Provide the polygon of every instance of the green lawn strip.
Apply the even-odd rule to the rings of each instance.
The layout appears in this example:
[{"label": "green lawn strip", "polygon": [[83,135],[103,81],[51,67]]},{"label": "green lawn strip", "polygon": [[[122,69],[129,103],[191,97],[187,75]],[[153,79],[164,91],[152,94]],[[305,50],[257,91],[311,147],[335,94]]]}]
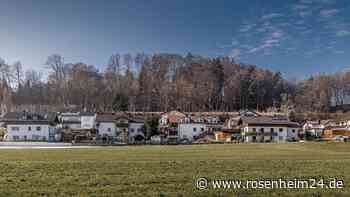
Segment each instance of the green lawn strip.
[{"label": "green lawn strip", "polygon": [[[152,196],[302,196],[350,196],[350,189],[347,185],[350,181],[350,144],[307,143],[301,144],[240,144],[218,145],[172,146],[146,146],[91,149],[61,150],[0,150],[0,185],[0,196]],[[281,189],[249,190],[199,190],[195,188],[195,179],[205,177],[211,180],[216,179],[247,180],[276,180],[280,178],[288,180],[313,178],[320,179],[337,178],[345,181],[346,187],[341,190],[319,189],[291,189],[287,190]]]}]

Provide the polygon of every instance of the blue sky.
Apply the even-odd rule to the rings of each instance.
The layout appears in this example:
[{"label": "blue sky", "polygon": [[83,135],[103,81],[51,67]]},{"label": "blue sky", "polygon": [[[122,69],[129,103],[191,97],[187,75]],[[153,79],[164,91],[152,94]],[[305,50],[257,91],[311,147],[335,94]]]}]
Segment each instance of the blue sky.
[{"label": "blue sky", "polygon": [[318,73],[333,73],[350,68],[350,0],[243,0],[219,0],[215,1],[209,0],[115,0],[111,1],[85,0],[62,0],[58,1],[38,0],[0,0],[0,57],[11,63],[20,59],[26,68],[42,69],[47,56],[56,53],[63,55],[68,62],[75,62],[82,61],[96,66],[103,69],[112,53],[140,52],[151,53],[164,52],[185,54],[189,52],[195,54],[213,57],[221,55],[229,55],[244,63],[253,64],[276,71],[280,71],[288,78],[296,78],[300,79]]}]

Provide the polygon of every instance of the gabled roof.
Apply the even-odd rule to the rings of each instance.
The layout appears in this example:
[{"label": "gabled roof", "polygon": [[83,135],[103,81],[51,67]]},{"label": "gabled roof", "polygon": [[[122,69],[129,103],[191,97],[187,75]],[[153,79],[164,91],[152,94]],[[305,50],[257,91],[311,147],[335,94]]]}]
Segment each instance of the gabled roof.
[{"label": "gabled roof", "polygon": [[5,122],[6,125],[10,125],[8,124],[15,125],[49,125],[50,123],[50,121],[46,120],[9,120]]},{"label": "gabled roof", "polygon": [[95,116],[95,113],[93,112],[80,112],[79,115],[82,116]]},{"label": "gabled roof", "polygon": [[47,120],[52,122],[57,121],[58,115],[56,112],[47,112],[49,113],[45,113],[44,116]]},{"label": "gabled roof", "polygon": [[264,126],[268,126],[266,125],[273,126],[282,126],[295,127],[299,127],[299,124],[295,122],[290,121],[287,119],[277,118],[265,116],[262,116],[258,117],[242,117],[241,119],[243,124],[249,125],[260,126],[258,125]]},{"label": "gabled roof", "polygon": [[261,115],[256,112],[247,110],[241,110],[239,113],[240,116],[245,117],[257,117]]},{"label": "gabled roof", "polygon": [[133,123],[144,123],[146,118],[143,116],[133,116],[130,118],[130,122]]},{"label": "gabled roof", "polygon": [[310,124],[310,127],[315,128],[322,128],[325,126],[320,122],[322,121],[306,121],[304,124],[304,128],[305,126],[305,125],[309,127]]},{"label": "gabled roof", "polygon": [[183,117],[187,116],[183,113],[178,111],[171,111],[166,114],[169,116],[175,116]]},{"label": "gabled roof", "polygon": [[96,118],[96,122],[114,122],[116,120],[116,116],[111,114],[97,114]]},{"label": "gabled roof", "polygon": [[4,121],[11,121],[15,120],[28,121],[34,120],[35,121],[37,120],[50,121],[54,122],[56,120],[57,114],[53,112],[45,113],[39,113],[21,112],[7,112],[9,113],[5,114],[1,120]]},{"label": "gabled roof", "polygon": [[171,123],[179,123],[181,120],[182,119],[186,117],[186,115],[185,114],[178,111],[171,111],[166,114],[168,117],[168,121]]},{"label": "gabled roof", "polygon": [[5,114],[1,121],[5,123],[5,125],[10,124],[22,125],[29,124],[36,124],[43,125],[54,124],[56,120],[57,114],[55,113],[39,113],[21,112],[10,112],[6,114]]}]

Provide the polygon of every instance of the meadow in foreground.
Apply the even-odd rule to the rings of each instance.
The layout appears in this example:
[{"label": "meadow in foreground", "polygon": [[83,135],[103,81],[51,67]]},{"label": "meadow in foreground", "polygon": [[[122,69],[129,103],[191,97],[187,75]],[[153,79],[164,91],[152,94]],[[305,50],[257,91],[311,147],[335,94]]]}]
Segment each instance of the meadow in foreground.
[{"label": "meadow in foreground", "polygon": [[[238,144],[216,145],[170,146],[142,146],[84,149],[64,150],[0,150],[0,196],[282,196],[350,196],[350,149],[350,144],[320,143],[294,143],[292,144]],[[195,180],[200,177],[206,177],[210,179],[239,179],[243,180],[256,179],[292,179],[325,178],[330,177],[344,180],[346,188],[339,190],[322,189],[302,190],[232,190],[198,190],[195,186]]]}]

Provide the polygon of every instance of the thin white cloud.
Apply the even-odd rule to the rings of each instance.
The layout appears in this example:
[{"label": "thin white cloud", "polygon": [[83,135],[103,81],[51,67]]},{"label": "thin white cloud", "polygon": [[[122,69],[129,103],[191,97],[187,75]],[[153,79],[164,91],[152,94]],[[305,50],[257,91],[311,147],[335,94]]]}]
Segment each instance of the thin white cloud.
[{"label": "thin white cloud", "polygon": [[257,24],[244,24],[240,30],[238,31],[243,32],[247,32],[253,29],[256,25]]},{"label": "thin white cloud", "polygon": [[269,36],[264,39],[260,45],[253,48],[248,51],[248,53],[256,53],[256,52],[264,50],[265,51],[267,49],[271,49],[280,46],[280,41],[284,39],[284,32],[280,30],[275,30],[277,31],[272,32]]},{"label": "thin white cloud", "polygon": [[283,15],[284,14],[276,13],[270,13],[272,14],[267,14],[262,16],[262,19],[265,20],[276,18],[282,17]]},{"label": "thin white cloud", "polygon": [[280,45],[278,40],[278,42],[269,42],[272,40],[265,40],[263,44],[254,48],[253,48],[247,52],[250,53],[255,53],[259,51],[272,48],[276,47]]},{"label": "thin white cloud", "polygon": [[263,42],[267,45],[272,45],[280,43],[279,42],[279,40],[277,39],[268,39]]},{"label": "thin white cloud", "polygon": [[273,38],[274,38],[278,39],[281,38],[284,34],[282,31],[278,30],[274,32],[271,34],[272,39]]},{"label": "thin white cloud", "polygon": [[256,47],[251,49],[247,52],[250,53],[254,53],[262,49],[261,47]]},{"label": "thin white cloud", "polygon": [[339,11],[340,10],[334,9],[324,9],[320,11],[320,16],[323,17],[328,18],[336,15]]},{"label": "thin white cloud", "polygon": [[230,49],[225,52],[232,57],[242,58],[249,54],[260,55],[275,53],[282,54],[289,54],[303,56],[311,56],[326,51],[334,51],[339,50],[336,45],[332,45],[321,40],[325,36],[335,40],[341,39],[341,37],[350,36],[350,27],[348,22],[343,18],[341,14],[347,8],[337,8],[332,5],[333,0],[298,0],[297,3],[287,6],[284,11],[271,11],[267,14],[258,16],[255,20],[243,23],[232,41]]}]

